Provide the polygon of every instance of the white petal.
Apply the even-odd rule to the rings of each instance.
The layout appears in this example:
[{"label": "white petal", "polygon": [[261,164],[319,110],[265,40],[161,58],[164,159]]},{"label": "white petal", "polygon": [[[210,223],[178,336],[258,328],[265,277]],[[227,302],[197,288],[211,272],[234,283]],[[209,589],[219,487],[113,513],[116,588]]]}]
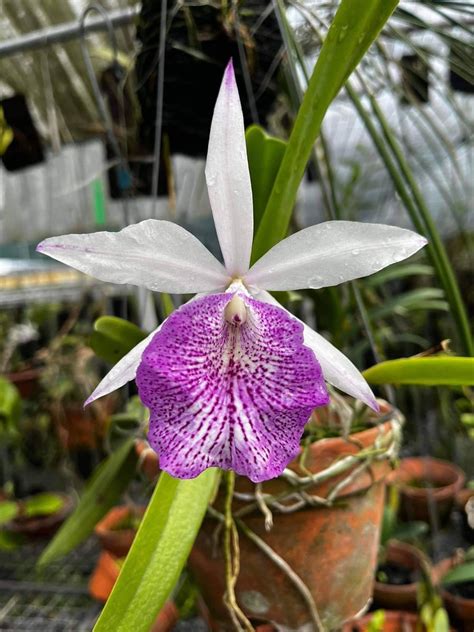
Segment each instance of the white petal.
[{"label": "white petal", "polygon": [[[116,390],[135,378],[138,367],[140,363],[143,352],[150,343],[155,335],[166,321],[166,318],[161,324],[114,365],[85,402],[84,406],[88,405],[97,399],[102,397]],[[206,292],[196,294],[189,302],[196,300],[208,294]]]},{"label": "white petal", "polygon": [[162,324],[153,331],[122,358],[118,361],[102,380],[86,401],[84,405],[85,407],[97,399],[102,397],[116,390],[135,378],[138,367],[140,363],[143,352],[150,343],[155,335],[161,328]]},{"label": "white petal", "polygon": [[330,343],[322,336],[306,325],[304,325],[304,341],[305,345],[312,349],[321,366],[325,380],[342,391],[362,401],[375,411],[379,410],[375,397],[372,391],[363,376],[351,361],[340,351]]},{"label": "white petal", "polygon": [[[306,346],[312,349],[321,367],[325,380],[342,391],[362,401],[378,413],[379,408],[374,395],[363,376],[355,366],[346,356],[319,334],[303,323],[304,327],[304,342]],[[251,287],[251,294],[259,300],[278,305],[285,310],[268,292],[261,290],[254,291]]]},{"label": "white petal", "polygon": [[127,227],[119,232],[100,232],[89,234],[73,234],[48,238],[38,245],[36,250],[103,281],[123,284],[128,283],[145,287],[154,291],[177,293],[189,293],[222,289],[228,284],[228,276],[220,263],[193,235],[175,223],[151,219]]},{"label": "white petal", "polygon": [[216,103],[212,121],[206,167],[206,177],[210,201],[217,233],[227,271],[232,276],[240,276],[246,273],[249,266],[253,235],[253,205],[251,183],[247,158],[243,115],[231,60],[227,66]]},{"label": "white petal", "polygon": [[273,291],[312,288],[316,289],[336,285],[340,283],[369,275],[412,255],[428,243],[425,238],[411,231],[387,225],[345,221],[329,221],[302,230],[281,241],[252,266],[244,280],[250,284]]}]

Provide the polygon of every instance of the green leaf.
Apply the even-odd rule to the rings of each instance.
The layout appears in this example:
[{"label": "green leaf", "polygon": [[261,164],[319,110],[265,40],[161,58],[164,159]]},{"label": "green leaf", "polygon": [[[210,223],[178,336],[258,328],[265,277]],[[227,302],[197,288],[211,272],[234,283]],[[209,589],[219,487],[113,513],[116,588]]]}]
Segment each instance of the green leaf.
[{"label": "green leaf", "polygon": [[381,529],[380,541],[381,545],[385,545],[388,540],[393,537],[393,533],[396,523],[396,512],[389,506],[387,504],[384,508]]},{"label": "green leaf", "polygon": [[470,582],[474,581],[474,561],[468,561],[470,562],[465,562],[455,567],[451,570],[443,577],[441,582],[443,586],[446,586],[466,582]]},{"label": "green leaf", "polygon": [[391,538],[405,542],[415,542],[425,536],[429,531],[429,525],[425,522],[417,520],[404,523],[397,523],[394,527]]},{"label": "green leaf", "polygon": [[145,338],[147,334],[134,324],[124,319],[112,316],[104,316],[97,319],[94,324],[94,330],[89,339],[89,345],[93,349],[97,356],[110,363],[115,364],[134,347]]},{"label": "green leaf", "polygon": [[0,551],[11,551],[21,546],[26,542],[26,538],[23,534],[15,533],[3,530],[0,530]]},{"label": "green leaf", "polygon": [[382,632],[384,628],[385,620],[385,610],[376,610],[373,614],[367,627],[367,632]]},{"label": "green leaf", "polygon": [[363,372],[365,379],[372,384],[404,384],[434,386],[442,385],[455,386],[469,386],[474,385],[474,358],[443,356],[436,356],[432,357],[398,359],[379,363]]},{"label": "green leaf", "polygon": [[16,426],[20,416],[21,402],[20,394],[18,390],[11,382],[0,376],[0,424],[4,424],[6,429],[14,429],[11,427]]},{"label": "green leaf", "polygon": [[166,318],[173,313],[174,309],[175,309],[174,304],[171,297],[168,293],[161,293],[160,297],[164,316]]},{"label": "green leaf", "polygon": [[95,627],[93,632],[130,632],[148,632],[161,608],[169,597],[177,581],[186,561],[199,529],[217,480],[218,470],[210,469],[202,473],[198,478],[190,480],[179,480],[162,473],[118,580]]},{"label": "green leaf", "polygon": [[248,160],[252,186],[254,218],[254,231],[256,232],[258,228],[273,187],[286,148],[287,142],[267,134],[263,128],[257,125],[251,125],[246,132],[246,140]]},{"label": "green leaf", "polygon": [[432,266],[421,264],[408,264],[402,265],[398,265],[393,265],[365,279],[364,282],[367,287],[375,287],[387,282],[404,278],[408,276],[434,275],[434,270]]},{"label": "green leaf", "polygon": [[323,119],[327,109],[348,78],[395,8],[399,0],[342,0],[327,34],[294,124],[292,132],[262,219],[255,237],[252,260],[256,261],[270,248],[286,236],[299,186],[303,176]]},{"label": "green leaf", "polygon": [[0,526],[6,524],[15,518],[18,514],[19,510],[16,502],[12,501],[2,501],[0,504]]},{"label": "green leaf", "polygon": [[433,632],[449,632],[450,628],[450,624],[447,612],[444,608],[438,608],[434,616],[433,623]]},{"label": "green leaf", "polygon": [[96,524],[119,499],[124,490],[135,475],[137,459],[133,439],[129,439],[114,453],[107,458],[98,468],[89,482],[75,510],[43,552],[37,565],[43,566],[64,555],[74,548],[91,534]]},{"label": "green leaf", "polygon": [[421,309],[425,307],[427,303],[433,304],[439,304],[439,308],[447,308],[447,303],[441,300],[444,295],[443,290],[439,288],[424,288],[414,290],[398,295],[387,301],[380,307],[370,310],[371,319],[375,321],[393,314],[394,313],[405,313],[405,311],[416,309]]},{"label": "green leaf", "polygon": [[45,492],[26,499],[24,503],[24,512],[27,517],[32,517],[50,515],[55,513],[63,507],[64,503],[63,497],[57,494]]}]

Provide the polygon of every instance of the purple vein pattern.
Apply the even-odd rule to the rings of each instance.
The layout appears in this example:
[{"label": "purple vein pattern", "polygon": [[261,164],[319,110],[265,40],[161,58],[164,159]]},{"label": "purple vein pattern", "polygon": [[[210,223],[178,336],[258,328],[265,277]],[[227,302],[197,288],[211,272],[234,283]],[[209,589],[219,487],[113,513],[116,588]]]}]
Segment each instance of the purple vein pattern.
[{"label": "purple vein pattern", "polygon": [[149,442],[159,455],[161,468],[177,478],[193,478],[209,467],[231,469],[257,483],[278,476],[297,454],[304,427],[314,407],[328,404],[328,396],[320,367],[312,351],[303,345],[303,326],[279,307],[257,301],[243,294],[239,295],[246,305],[246,322],[230,324],[225,318],[224,311],[233,293],[211,295],[186,304],[169,317],[143,354],[136,378],[141,399],[150,410]]}]

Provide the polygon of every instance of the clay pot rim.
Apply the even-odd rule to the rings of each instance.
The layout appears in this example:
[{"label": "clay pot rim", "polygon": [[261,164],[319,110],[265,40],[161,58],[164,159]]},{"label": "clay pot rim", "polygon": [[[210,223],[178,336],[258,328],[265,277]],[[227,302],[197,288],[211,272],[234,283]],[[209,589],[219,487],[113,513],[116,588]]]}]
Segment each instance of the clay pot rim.
[{"label": "clay pot rim", "polygon": [[[94,533],[99,537],[106,534],[119,537],[122,534],[127,533],[134,534],[137,530],[131,528],[116,530],[112,528],[115,525],[128,515],[130,514],[132,507],[128,505],[118,505],[111,508],[99,522],[94,526]],[[135,508],[138,514],[142,516],[145,512],[147,506],[137,505]]]},{"label": "clay pot rim", "polygon": [[74,506],[74,499],[69,495],[62,492],[54,492],[57,496],[62,498],[63,504],[56,512],[45,515],[41,515],[18,519],[14,517],[6,526],[9,531],[17,533],[23,533],[27,535],[31,534],[35,534],[38,530],[42,530],[54,526],[59,522],[65,520],[68,515],[72,510]]},{"label": "clay pot rim", "polygon": [[[401,459],[399,467],[389,476],[387,483],[397,487],[404,495],[419,498],[426,497],[428,494],[439,500],[444,499],[456,494],[464,484],[465,480],[465,474],[458,466],[450,462],[432,457],[428,456],[424,457],[408,457]],[[455,478],[452,482],[445,485],[429,488],[416,488],[406,483],[414,478],[414,474],[409,471],[410,466],[421,464],[423,461],[426,465],[426,469],[429,470],[430,466],[449,472]]]},{"label": "clay pot rim", "polygon": [[351,442],[353,441],[358,442],[365,447],[371,445],[383,428],[385,429],[392,426],[393,421],[392,417],[396,414],[396,409],[385,400],[379,399],[377,401],[380,407],[380,416],[390,414],[390,418],[379,424],[378,419],[374,412],[374,417],[370,419],[370,425],[366,428],[357,432],[349,434],[347,438],[341,436],[322,438],[310,445],[320,445],[325,447],[329,446],[342,444],[351,448],[351,452],[357,452],[359,448]]},{"label": "clay pot rim", "polygon": [[445,574],[454,567],[458,565],[457,561],[451,557],[449,558],[445,558],[437,563],[434,567],[433,572],[433,577],[444,601],[450,601],[458,608],[468,608],[474,612],[474,599],[471,599],[455,595],[442,586],[441,581]]},{"label": "clay pot rim", "polygon": [[42,366],[31,366],[15,371],[9,371],[3,374],[1,374],[11,381],[17,380],[18,381],[25,381],[39,378],[41,374],[42,370]]},{"label": "clay pot rim", "polygon": [[[383,423],[350,435],[346,438],[342,437],[336,437],[324,438],[314,442],[309,448],[312,454],[312,458],[317,458],[318,452],[324,453],[329,452],[337,454],[333,459],[334,462],[338,458],[352,456],[356,454],[361,450],[366,449],[374,445],[375,440],[380,436],[385,438],[390,442],[393,437],[393,420],[388,420]],[[306,476],[307,472],[302,471],[298,462],[298,456],[287,466],[300,476]],[[372,475],[372,484],[376,483],[387,476],[386,471],[377,473],[377,468],[371,467]],[[315,475],[329,466],[318,468],[311,467],[311,464],[307,464],[307,469]],[[387,467],[391,469],[387,459]]]},{"label": "clay pot rim", "polygon": [[[387,542],[387,560],[390,560],[390,549],[397,549],[412,556],[415,562],[412,570],[416,570],[421,567],[421,554],[418,548],[410,544],[394,539],[392,539]],[[396,585],[380,582],[375,579],[374,585],[375,584],[378,590],[382,592],[388,591],[400,595],[411,594],[418,585],[419,581],[408,583],[410,584]],[[419,565],[415,563],[418,561]]]},{"label": "clay pot rim", "polygon": [[[353,453],[357,452],[360,448],[352,442],[359,442],[364,448],[372,444],[379,434],[388,438],[390,436],[393,420],[390,419],[380,424],[377,424],[355,433],[349,434],[347,438],[342,437],[329,437],[320,439],[311,444],[312,445],[330,446],[333,444],[338,446],[339,444],[350,448]],[[390,429],[389,433],[386,429]]]},{"label": "clay pot rim", "polygon": [[455,498],[455,502],[456,506],[459,510],[464,511],[467,503],[474,495],[474,489],[467,488],[463,488],[457,492]]}]

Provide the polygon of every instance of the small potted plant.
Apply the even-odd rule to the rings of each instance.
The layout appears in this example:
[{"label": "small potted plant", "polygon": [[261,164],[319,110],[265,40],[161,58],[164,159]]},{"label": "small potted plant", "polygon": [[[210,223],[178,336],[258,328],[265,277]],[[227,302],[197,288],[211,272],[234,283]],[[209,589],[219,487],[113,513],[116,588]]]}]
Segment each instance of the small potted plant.
[{"label": "small potted plant", "polygon": [[382,526],[379,560],[375,577],[373,597],[374,605],[381,609],[410,610],[417,611],[417,597],[419,589],[419,582],[422,576],[423,564],[423,554],[416,545],[430,528],[426,523],[419,521],[404,523],[398,522],[398,501],[399,497],[396,488],[392,487],[389,491],[388,498],[384,511]]},{"label": "small potted plant", "polygon": [[72,453],[87,450],[94,450],[102,446],[108,418],[114,408],[114,398],[107,398],[84,410],[83,403],[91,383],[96,379],[98,374],[94,361],[94,354],[85,344],[85,337],[79,333],[69,332],[64,335],[57,336],[43,352],[42,357],[44,367],[41,374],[41,383],[57,430],[65,449]]},{"label": "small potted plant", "polygon": [[474,628],[474,547],[465,552],[459,550],[453,557],[440,561],[435,568],[435,578],[438,583],[443,601],[450,616],[460,632],[471,632]]},{"label": "small potted plant", "polygon": [[23,535],[30,539],[35,539],[49,537],[55,533],[71,511],[73,506],[72,498],[64,494],[48,492],[44,492],[23,499],[7,500],[0,503],[0,509],[10,513],[9,521],[4,525],[4,529],[12,533]]},{"label": "small potted plant", "polygon": [[[235,588],[236,598],[244,606],[250,621],[255,624],[272,621],[282,625],[301,624],[308,620],[308,607],[286,568],[282,568],[272,557],[282,559],[303,580],[313,596],[321,617],[329,629],[335,627],[362,608],[370,598],[377,555],[384,498],[384,479],[391,469],[391,458],[398,443],[400,420],[398,414],[385,403],[379,402],[385,414],[380,425],[374,423],[375,419],[368,409],[357,404],[350,406],[346,400],[336,395],[330,407],[320,410],[313,416],[304,436],[301,454],[290,466],[291,475],[279,478],[256,487],[243,477],[236,480],[233,511],[245,536],[240,539],[240,573]],[[215,547],[216,524],[211,513],[201,529],[189,559],[189,567],[195,578],[207,607],[209,621],[218,629],[224,629],[230,617],[223,598],[225,591],[224,556]],[[352,466],[344,472],[326,476],[323,472],[332,464],[345,462],[358,454],[368,455],[370,463],[366,466],[356,457]],[[266,514],[266,520],[273,520],[273,528],[267,532],[261,513],[275,499],[280,499]],[[219,496],[214,506],[221,512],[222,500]],[[372,460],[379,448],[385,457]],[[317,482],[318,471],[323,473],[321,482]]]},{"label": "small potted plant", "polygon": [[138,506],[130,504],[112,508],[96,525],[94,531],[100,542],[103,549],[119,558],[125,557],[131,546],[146,508],[142,506]]},{"label": "small potted plant", "polygon": [[22,349],[38,340],[38,330],[31,322],[15,323],[6,312],[0,316],[0,374],[5,374],[9,381],[17,387],[22,398],[27,399],[33,397],[39,390],[40,369],[37,362],[33,359],[24,357]]},{"label": "small potted plant", "polygon": [[431,509],[432,507],[441,521],[446,521],[452,509],[456,495],[463,486],[465,480],[465,476],[462,470],[452,463],[430,457],[412,457],[402,459],[398,468],[389,478],[388,482],[398,488],[400,497],[400,516],[406,520],[418,520],[430,523]]},{"label": "small potted plant", "polygon": [[417,613],[400,610],[379,610],[348,622],[343,628],[343,632],[449,632],[450,628],[448,616],[433,581],[431,564],[427,558],[422,556],[421,567],[422,576],[418,586],[417,599]]}]

